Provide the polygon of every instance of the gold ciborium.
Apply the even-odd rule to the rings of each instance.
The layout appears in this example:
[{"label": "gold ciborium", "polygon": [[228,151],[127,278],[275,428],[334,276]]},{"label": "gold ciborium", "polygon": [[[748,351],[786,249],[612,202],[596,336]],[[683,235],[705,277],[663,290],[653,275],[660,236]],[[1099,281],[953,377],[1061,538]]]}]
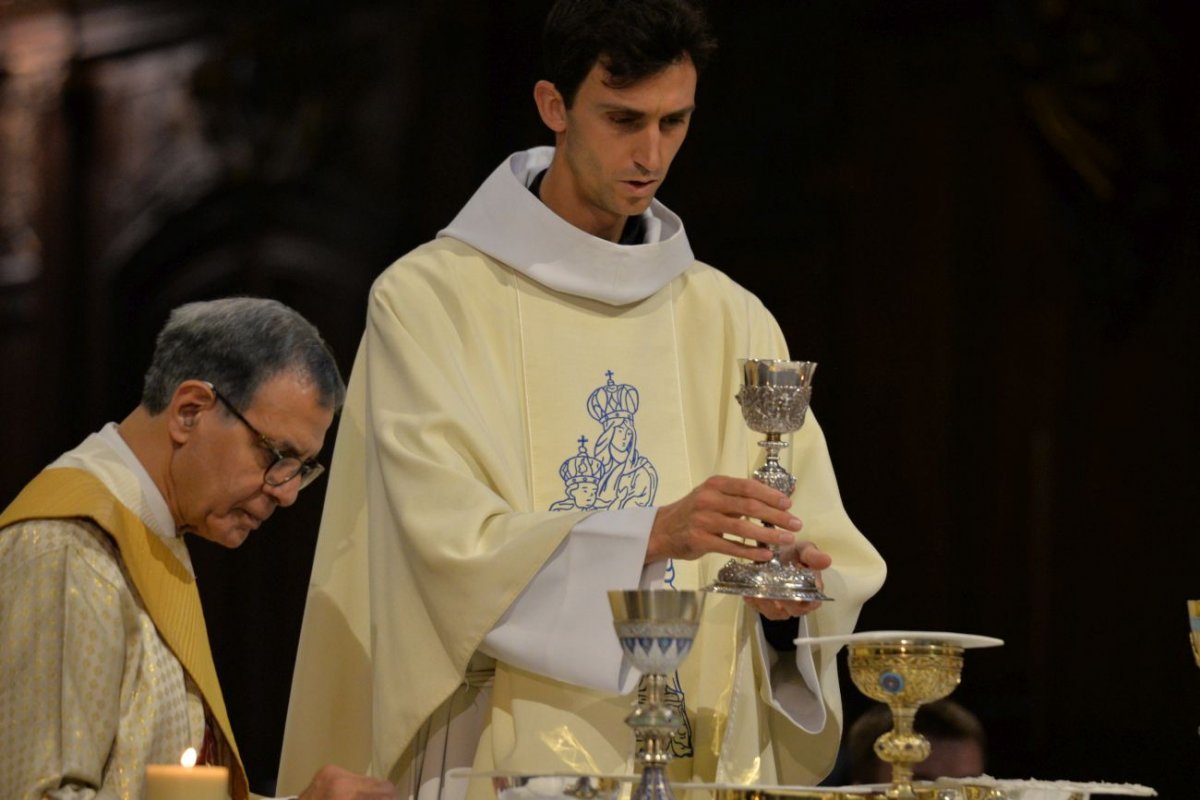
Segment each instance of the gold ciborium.
[{"label": "gold ciborium", "polygon": [[675,733],[684,723],[683,713],[674,709],[666,702],[665,693],[668,677],[673,674],[689,652],[698,627],[705,595],[698,591],[667,590],[611,590],[608,595],[616,632],[626,657],[643,675],[646,694],[625,721],[634,731],[642,746],[637,758],[642,767],[641,782],[632,790],[631,800],[673,800],[674,796],[666,775],[666,768],[672,756],[670,743]]},{"label": "gold ciborium", "polygon": [[960,682],[964,648],[1001,645],[1003,641],[990,637],[939,632],[876,631],[829,637],[815,637],[797,640],[797,644],[846,644],[848,651],[848,665],[852,680],[859,690],[870,698],[888,704],[893,720],[893,729],[876,739],[874,750],[881,760],[892,765],[892,783],[885,795],[892,800],[914,800],[920,796],[912,787],[913,766],[929,757],[932,748],[926,738],[913,730],[913,722],[919,706],[948,696]]},{"label": "gold ciborium", "polygon": [[912,785],[913,766],[929,757],[931,750],[928,740],[912,728],[918,706],[948,696],[960,682],[963,650],[961,646],[929,641],[899,640],[849,645],[849,668],[852,679],[858,689],[870,698],[888,704],[893,718],[893,729],[876,739],[874,750],[882,760],[892,765],[892,785],[886,794],[896,800],[916,800]]}]

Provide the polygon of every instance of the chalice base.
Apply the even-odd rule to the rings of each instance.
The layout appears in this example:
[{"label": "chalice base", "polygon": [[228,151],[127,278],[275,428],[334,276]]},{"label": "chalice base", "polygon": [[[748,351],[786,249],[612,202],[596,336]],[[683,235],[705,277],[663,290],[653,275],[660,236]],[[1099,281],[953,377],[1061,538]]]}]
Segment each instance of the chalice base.
[{"label": "chalice base", "polygon": [[717,580],[705,587],[704,591],[763,599],[800,602],[825,601],[834,599],[822,592],[818,585],[815,574],[812,570],[798,567],[773,559],[766,562],[746,562],[731,560],[718,573]]}]

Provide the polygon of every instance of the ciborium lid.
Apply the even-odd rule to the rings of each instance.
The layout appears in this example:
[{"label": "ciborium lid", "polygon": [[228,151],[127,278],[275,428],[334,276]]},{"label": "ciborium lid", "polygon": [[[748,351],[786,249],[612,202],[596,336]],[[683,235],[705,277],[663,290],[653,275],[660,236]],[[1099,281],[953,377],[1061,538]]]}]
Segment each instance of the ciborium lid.
[{"label": "ciborium lid", "polygon": [[966,649],[999,646],[1004,644],[1003,640],[989,636],[939,631],[912,631],[885,630],[881,631],[862,631],[840,635],[802,637],[795,640],[796,645],[897,644],[908,643],[919,645],[937,645],[950,646]]}]

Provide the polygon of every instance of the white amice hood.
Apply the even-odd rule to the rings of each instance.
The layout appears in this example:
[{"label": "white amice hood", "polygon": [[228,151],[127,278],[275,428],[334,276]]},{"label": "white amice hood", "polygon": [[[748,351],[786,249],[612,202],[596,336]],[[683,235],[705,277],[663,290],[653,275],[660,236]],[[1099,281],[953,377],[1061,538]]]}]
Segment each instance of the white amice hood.
[{"label": "white amice hood", "polygon": [[598,238],[574,226],[550,210],[527,188],[534,178],[551,164],[554,147],[538,147],[511,155],[485,181],[440,236],[455,237],[551,289],[621,306],[648,298],[689,267],[695,261],[680,218],[655,199],[644,213],[646,240],[643,244],[623,245]]}]

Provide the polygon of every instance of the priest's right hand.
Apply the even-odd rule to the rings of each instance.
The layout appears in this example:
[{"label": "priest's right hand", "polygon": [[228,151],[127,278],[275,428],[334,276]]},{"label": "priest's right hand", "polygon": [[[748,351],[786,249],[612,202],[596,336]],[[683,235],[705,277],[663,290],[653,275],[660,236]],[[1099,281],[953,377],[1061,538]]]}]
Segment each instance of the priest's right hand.
[{"label": "priest's right hand", "polygon": [[[801,521],[788,512],[792,502],[786,495],[755,480],[725,476],[711,476],[679,501],[658,508],[650,534],[645,563],[671,558],[692,560],[712,551],[756,561],[767,561],[771,555],[768,544],[791,545],[795,542],[794,532],[801,530]],[[725,538],[726,534],[751,541],[745,544]],[[753,519],[772,524],[775,528],[764,528]]]}]

